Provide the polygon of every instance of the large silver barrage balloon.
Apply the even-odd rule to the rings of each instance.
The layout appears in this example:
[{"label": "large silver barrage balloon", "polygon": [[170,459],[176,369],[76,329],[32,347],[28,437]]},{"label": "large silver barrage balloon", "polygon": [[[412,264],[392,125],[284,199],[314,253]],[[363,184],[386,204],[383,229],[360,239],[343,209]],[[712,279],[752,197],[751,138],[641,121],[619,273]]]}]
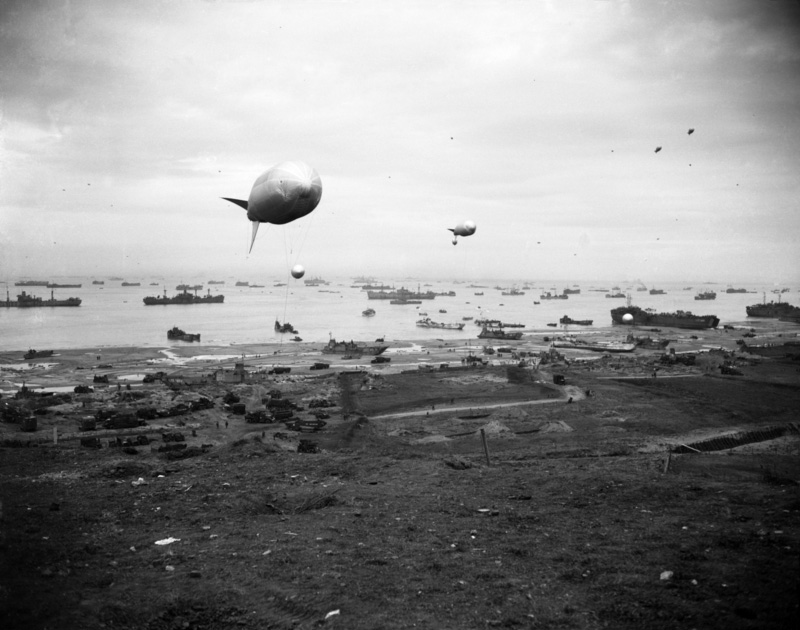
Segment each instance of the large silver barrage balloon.
[{"label": "large silver barrage balloon", "polygon": [[465,220],[457,224],[455,228],[448,228],[449,231],[453,232],[454,236],[452,241],[453,245],[457,245],[457,236],[467,237],[475,233],[476,229],[476,224],[470,220]]},{"label": "large silver barrage balloon", "polygon": [[292,267],[291,272],[292,277],[296,279],[302,278],[305,274],[305,270],[303,266],[299,264],[297,264]]},{"label": "large silver barrage balloon", "polygon": [[255,181],[247,201],[233,198],[223,198],[247,210],[247,217],[252,223],[251,251],[260,223],[285,224],[305,216],[314,210],[320,202],[322,191],[321,179],[316,171],[304,162],[296,161],[288,161],[279,164],[262,173]]}]

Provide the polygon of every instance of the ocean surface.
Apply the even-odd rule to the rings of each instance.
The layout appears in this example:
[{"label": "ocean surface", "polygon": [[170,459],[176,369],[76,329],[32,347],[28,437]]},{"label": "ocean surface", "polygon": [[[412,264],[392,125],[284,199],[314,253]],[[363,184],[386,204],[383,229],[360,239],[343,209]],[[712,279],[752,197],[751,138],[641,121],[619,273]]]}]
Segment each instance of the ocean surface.
[{"label": "ocean surface", "polygon": [[[379,280],[384,284],[438,292],[455,291],[455,296],[440,296],[417,305],[390,305],[388,300],[368,300],[367,294],[350,279],[327,278],[329,285],[305,286],[302,280],[291,280],[286,287],[274,286],[277,281],[265,282],[265,288],[235,287],[236,279],[226,279],[224,285],[210,285],[202,278],[155,282],[155,278],[125,278],[129,282],[142,282],[140,287],[122,287],[121,281],[104,279],[104,285],[93,285],[91,278],[57,278],[53,282],[82,284],[81,288],[54,289],[55,298],[79,297],[83,301],[80,307],[0,308],[0,351],[15,351],[133,346],[168,348],[187,343],[167,340],[166,331],[174,326],[202,336],[201,346],[281,342],[291,347],[293,335],[274,332],[275,319],[291,322],[304,342],[326,343],[331,336],[338,340],[372,341],[382,336],[387,341],[475,338],[480,328],[467,320],[463,331],[418,328],[415,323],[424,311],[434,321],[462,323],[464,317],[488,317],[525,325],[524,331],[536,332],[555,331],[547,323],[557,323],[561,316],[594,320],[594,327],[611,326],[610,309],[627,304],[625,299],[606,298],[614,284],[580,283],[581,293],[566,300],[541,300],[539,295],[546,291],[560,293],[571,284],[543,281],[512,285],[508,281],[434,282]],[[631,295],[633,305],[664,311],[687,310],[699,315],[714,314],[725,324],[744,326],[760,321],[747,318],[745,307],[765,299],[800,304],[797,287],[776,295],[772,286],[734,285],[750,293],[725,294],[726,286],[707,284],[693,285],[675,283],[658,286],[666,295],[651,295],[632,286],[620,285],[622,291]],[[223,304],[144,306],[143,297],[163,294],[176,295],[178,283],[203,284],[203,291],[226,296]],[[12,300],[21,290],[46,299],[51,295],[46,287],[18,287],[9,282],[6,288]],[[715,289],[717,300],[695,301],[696,293]],[[503,296],[498,287],[523,289],[525,296]],[[374,317],[363,317],[362,310],[371,307],[377,311]]]}]

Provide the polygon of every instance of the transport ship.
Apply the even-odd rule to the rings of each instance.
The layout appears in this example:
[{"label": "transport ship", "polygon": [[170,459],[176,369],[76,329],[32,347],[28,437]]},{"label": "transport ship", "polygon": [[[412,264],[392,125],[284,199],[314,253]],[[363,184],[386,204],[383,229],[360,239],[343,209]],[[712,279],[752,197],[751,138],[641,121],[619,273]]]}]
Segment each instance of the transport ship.
[{"label": "transport ship", "polygon": [[[611,310],[611,316],[614,324],[646,326],[659,326],[689,329],[700,329],[717,328],[720,319],[714,315],[695,315],[688,311],[677,311],[673,313],[657,313],[648,311],[636,306],[623,306]],[[623,321],[623,317],[628,314],[632,315],[633,320],[629,322]]]}]

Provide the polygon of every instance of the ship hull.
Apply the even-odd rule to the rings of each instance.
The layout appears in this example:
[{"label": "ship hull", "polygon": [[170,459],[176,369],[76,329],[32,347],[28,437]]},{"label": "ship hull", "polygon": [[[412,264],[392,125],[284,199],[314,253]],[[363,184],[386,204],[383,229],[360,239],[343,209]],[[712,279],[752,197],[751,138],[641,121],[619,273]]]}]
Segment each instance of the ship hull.
[{"label": "ship hull", "polygon": [[[623,307],[610,310],[613,324],[624,325],[649,326],[658,326],[697,330],[715,328],[719,325],[719,318],[714,315],[697,316],[687,312],[669,313],[649,313],[637,307]],[[623,317],[629,313],[633,318],[633,322],[624,322]]]},{"label": "ship hull", "polygon": [[789,316],[800,317],[800,307],[794,306],[788,303],[780,302],[772,302],[768,303],[751,305],[746,307],[747,317],[774,318],[780,318]]}]

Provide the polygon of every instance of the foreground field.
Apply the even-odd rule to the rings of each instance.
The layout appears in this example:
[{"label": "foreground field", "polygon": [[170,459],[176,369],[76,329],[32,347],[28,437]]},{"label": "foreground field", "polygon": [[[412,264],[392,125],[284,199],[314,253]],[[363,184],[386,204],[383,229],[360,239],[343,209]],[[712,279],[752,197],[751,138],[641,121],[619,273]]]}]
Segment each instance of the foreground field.
[{"label": "foreground field", "polygon": [[[673,378],[616,379],[624,370],[560,366],[568,385],[552,387],[552,374],[544,370],[526,382],[512,382],[504,368],[407,375],[335,375],[272,383],[300,401],[323,392],[340,398],[323,432],[306,435],[289,434],[282,425],[251,425],[222,411],[221,390],[204,389],[217,406],[192,416],[182,430],[196,429],[191,445],[212,445],[189,458],[173,459],[155,450],[85,449],[73,441],[35,447],[0,449],[0,497],[3,503],[0,604],[5,628],[326,628],[784,628],[796,625],[800,536],[798,437],[792,429],[800,389],[794,364],[769,363],[732,378],[675,373]],[[689,444],[720,433],[789,426],[783,438],[715,453],[666,456],[669,445]],[[257,387],[239,385],[242,396],[257,396]],[[320,449],[297,453],[300,441]]]}]

